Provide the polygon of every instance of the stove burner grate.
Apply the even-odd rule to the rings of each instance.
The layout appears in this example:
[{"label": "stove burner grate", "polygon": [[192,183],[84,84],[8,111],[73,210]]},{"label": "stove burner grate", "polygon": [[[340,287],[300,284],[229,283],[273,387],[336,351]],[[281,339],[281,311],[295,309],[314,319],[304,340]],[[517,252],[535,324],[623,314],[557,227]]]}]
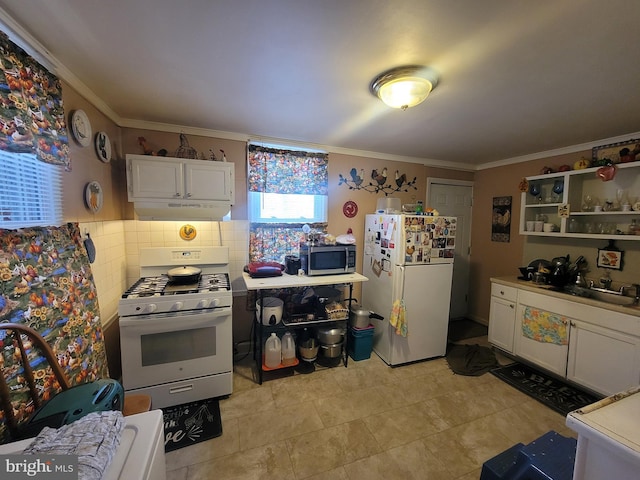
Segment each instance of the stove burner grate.
[{"label": "stove burner grate", "polygon": [[214,274],[202,274],[200,278],[199,282],[190,284],[178,284],[172,283],[167,275],[154,276],[141,278],[132,285],[122,296],[122,298],[141,298],[154,296],[175,295],[191,293],[202,293],[231,290],[229,278],[227,273],[216,273]]}]

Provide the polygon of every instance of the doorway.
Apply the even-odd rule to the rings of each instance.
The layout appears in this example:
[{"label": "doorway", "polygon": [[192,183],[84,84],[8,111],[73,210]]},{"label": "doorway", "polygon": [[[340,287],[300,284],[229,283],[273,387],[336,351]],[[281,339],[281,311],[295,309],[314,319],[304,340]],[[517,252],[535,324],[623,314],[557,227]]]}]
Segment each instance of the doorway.
[{"label": "doorway", "polygon": [[450,319],[457,319],[465,317],[468,312],[468,302],[470,267],[471,230],[473,182],[435,178],[427,178],[427,206],[434,208],[443,216],[457,216],[457,227],[450,310]]}]

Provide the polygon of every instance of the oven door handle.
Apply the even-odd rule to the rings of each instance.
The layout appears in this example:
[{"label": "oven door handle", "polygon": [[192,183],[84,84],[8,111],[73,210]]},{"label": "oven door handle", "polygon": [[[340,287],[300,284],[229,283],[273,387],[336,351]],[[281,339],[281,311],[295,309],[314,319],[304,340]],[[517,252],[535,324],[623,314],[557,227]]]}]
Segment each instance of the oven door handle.
[{"label": "oven door handle", "polygon": [[199,311],[195,313],[181,315],[180,323],[176,322],[177,315],[175,313],[167,314],[146,315],[135,317],[128,317],[120,318],[119,322],[121,328],[145,326],[152,330],[156,330],[168,326],[176,326],[183,322],[184,326],[179,329],[186,327],[191,328],[195,328],[203,326],[211,326],[213,321],[216,324],[221,323],[232,315],[232,311],[231,307],[222,307],[212,310],[206,311]]}]

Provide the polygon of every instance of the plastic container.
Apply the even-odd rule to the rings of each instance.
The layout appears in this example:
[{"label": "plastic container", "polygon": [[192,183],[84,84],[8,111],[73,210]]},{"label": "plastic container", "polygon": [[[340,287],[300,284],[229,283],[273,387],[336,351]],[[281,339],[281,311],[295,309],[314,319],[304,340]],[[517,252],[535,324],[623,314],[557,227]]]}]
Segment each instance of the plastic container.
[{"label": "plastic container", "polygon": [[290,332],[286,332],[283,336],[281,341],[282,359],[282,364],[285,366],[295,365],[296,361],[296,347],[294,339]]},{"label": "plastic container", "polygon": [[375,327],[372,325],[366,328],[349,328],[348,354],[355,361],[365,360],[370,358],[372,350],[373,338]]},{"label": "plastic container", "polygon": [[274,331],[266,341],[265,346],[265,366],[268,368],[276,368],[280,366],[281,362],[281,357],[282,353],[281,346],[281,341],[278,337]]}]

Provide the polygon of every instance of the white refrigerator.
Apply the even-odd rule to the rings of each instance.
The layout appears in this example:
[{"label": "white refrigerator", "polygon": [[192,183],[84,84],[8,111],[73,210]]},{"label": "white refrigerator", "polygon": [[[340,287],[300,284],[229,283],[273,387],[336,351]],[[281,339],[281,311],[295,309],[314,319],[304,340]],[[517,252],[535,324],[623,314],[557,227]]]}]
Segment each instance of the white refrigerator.
[{"label": "white refrigerator", "polygon": [[[366,218],[364,243],[363,274],[370,280],[362,284],[362,306],[384,316],[386,320],[374,322],[375,328],[373,350],[389,365],[398,365],[425,359],[444,356],[446,352],[457,219],[453,217],[396,214],[367,214]],[[403,318],[406,330],[393,326],[389,320]]]}]

